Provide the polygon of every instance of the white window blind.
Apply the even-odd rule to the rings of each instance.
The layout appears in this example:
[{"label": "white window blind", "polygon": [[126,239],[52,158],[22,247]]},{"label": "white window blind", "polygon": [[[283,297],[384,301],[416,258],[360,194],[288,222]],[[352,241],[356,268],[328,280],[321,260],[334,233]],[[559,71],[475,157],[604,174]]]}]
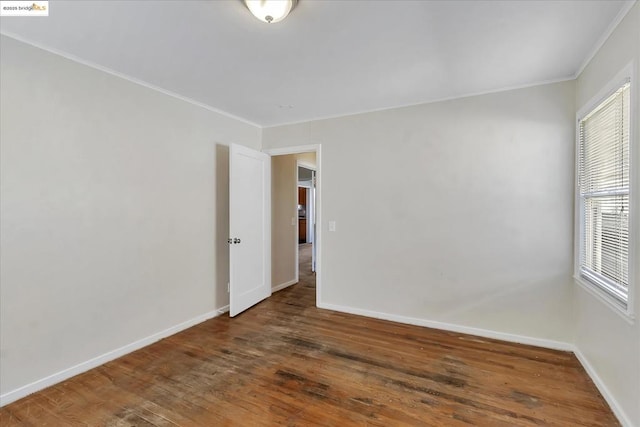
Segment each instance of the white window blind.
[{"label": "white window blind", "polygon": [[580,211],[580,242],[579,273],[581,278],[598,287],[614,298],[615,302],[625,308],[627,307],[629,285],[629,215],[630,173],[629,150],[630,106],[630,83],[627,82],[582,119],[579,123],[578,179]]}]

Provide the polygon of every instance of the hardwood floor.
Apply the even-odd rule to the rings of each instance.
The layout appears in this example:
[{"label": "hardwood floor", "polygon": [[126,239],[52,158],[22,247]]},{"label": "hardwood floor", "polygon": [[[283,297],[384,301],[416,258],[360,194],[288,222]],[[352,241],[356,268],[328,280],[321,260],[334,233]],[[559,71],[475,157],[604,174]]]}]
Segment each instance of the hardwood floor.
[{"label": "hardwood floor", "polygon": [[302,257],[301,282],[278,293],[234,319],[225,315],[203,323],[145,348],[6,406],[0,410],[0,424],[4,427],[19,425],[160,426],[362,425],[383,426],[456,426],[461,425],[514,426],[540,425],[593,426],[618,426],[615,418],[573,354],[332,312],[315,308],[314,276],[308,272],[308,246]]}]

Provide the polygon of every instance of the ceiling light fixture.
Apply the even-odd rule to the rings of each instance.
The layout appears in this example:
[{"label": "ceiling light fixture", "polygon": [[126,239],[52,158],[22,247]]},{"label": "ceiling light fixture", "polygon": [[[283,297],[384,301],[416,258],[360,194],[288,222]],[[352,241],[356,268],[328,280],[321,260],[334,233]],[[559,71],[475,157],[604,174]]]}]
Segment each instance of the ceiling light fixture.
[{"label": "ceiling light fixture", "polygon": [[283,20],[297,4],[297,0],[244,0],[245,4],[254,16],[260,20],[267,23],[276,23]]}]

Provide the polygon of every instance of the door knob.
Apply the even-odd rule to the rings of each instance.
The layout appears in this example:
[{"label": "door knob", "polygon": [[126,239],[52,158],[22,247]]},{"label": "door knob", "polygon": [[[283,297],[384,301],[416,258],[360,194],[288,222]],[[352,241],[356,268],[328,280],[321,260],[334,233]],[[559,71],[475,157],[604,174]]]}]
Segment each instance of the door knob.
[{"label": "door knob", "polygon": [[241,243],[241,239],[237,238],[234,238],[233,241],[234,244],[238,244]]}]

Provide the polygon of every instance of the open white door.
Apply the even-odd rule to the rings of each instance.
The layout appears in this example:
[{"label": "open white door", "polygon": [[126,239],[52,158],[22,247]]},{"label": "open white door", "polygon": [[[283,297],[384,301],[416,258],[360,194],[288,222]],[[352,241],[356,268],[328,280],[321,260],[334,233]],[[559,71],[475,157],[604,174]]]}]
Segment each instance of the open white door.
[{"label": "open white door", "polygon": [[271,247],[271,197],[270,172],[271,160],[269,155],[233,143],[230,147],[229,197],[230,213],[230,316],[236,315],[271,295],[271,262],[270,257]]}]

